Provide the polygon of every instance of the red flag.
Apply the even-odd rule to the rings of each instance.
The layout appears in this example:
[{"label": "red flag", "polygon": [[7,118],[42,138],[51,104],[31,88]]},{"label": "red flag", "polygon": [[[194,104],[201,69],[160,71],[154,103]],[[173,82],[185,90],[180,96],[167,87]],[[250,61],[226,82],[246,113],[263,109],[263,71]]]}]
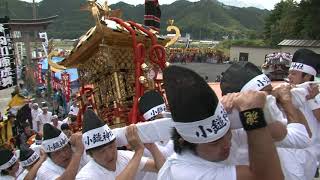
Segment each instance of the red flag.
[{"label": "red flag", "polygon": [[63,72],[61,76],[62,80],[63,93],[65,94],[66,100],[68,102],[69,102],[71,95],[71,87],[70,78],[70,74],[66,73],[68,72]]}]

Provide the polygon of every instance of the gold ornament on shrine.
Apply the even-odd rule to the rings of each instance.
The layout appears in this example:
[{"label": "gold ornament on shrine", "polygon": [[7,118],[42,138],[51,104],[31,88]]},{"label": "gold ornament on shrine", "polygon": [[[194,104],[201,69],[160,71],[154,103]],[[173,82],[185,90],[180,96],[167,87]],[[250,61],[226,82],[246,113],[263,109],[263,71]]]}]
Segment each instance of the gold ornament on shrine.
[{"label": "gold ornament on shrine", "polygon": [[167,30],[169,32],[175,31],[173,32],[175,32],[175,36],[164,46],[167,47],[168,47],[176,43],[181,36],[181,35],[180,31],[178,27],[173,25],[174,21],[173,19],[169,19],[168,22],[169,27],[168,25]]},{"label": "gold ornament on shrine", "polygon": [[146,63],[142,63],[144,64],[141,64],[141,69],[144,71],[148,71],[149,69],[148,65]]},{"label": "gold ornament on shrine", "polygon": [[141,84],[145,84],[144,85],[148,82],[146,77],[142,76],[139,77],[139,81]]}]

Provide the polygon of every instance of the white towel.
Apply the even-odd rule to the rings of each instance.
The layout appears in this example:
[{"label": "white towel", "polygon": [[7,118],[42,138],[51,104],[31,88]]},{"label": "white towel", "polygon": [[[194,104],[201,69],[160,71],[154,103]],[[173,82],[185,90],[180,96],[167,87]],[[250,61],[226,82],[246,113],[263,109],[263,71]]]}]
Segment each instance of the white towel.
[{"label": "white towel", "polygon": [[[271,123],[275,121],[279,121],[285,124],[287,123],[287,121],[278,107],[276,103],[276,100],[274,96],[270,95],[268,95],[266,99],[266,103],[263,109],[265,117],[267,124]],[[228,116],[231,123],[231,129],[236,129],[243,128],[240,119],[239,112],[237,109],[233,109],[232,111]]]},{"label": "white towel", "polygon": [[[163,119],[158,119],[154,121],[150,121],[136,124],[138,130],[138,134],[140,138],[143,143],[151,143],[161,141],[165,141],[170,140],[173,126],[173,122],[171,118],[161,118]],[[125,135],[126,130],[126,126],[122,128],[117,128],[112,130],[112,131],[116,136],[116,142],[118,147],[124,146],[128,144],[127,139]]]}]

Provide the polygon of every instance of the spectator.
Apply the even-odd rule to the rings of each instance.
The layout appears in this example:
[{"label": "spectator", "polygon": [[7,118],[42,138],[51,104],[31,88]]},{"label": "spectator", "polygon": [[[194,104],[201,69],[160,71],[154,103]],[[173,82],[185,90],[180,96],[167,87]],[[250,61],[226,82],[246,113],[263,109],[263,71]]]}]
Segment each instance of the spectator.
[{"label": "spectator", "polygon": [[52,116],[52,112],[50,112],[48,111],[48,107],[46,103],[44,101],[42,104],[42,110],[43,112],[38,115],[37,118],[37,129],[39,129],[39,132],[43,132],[42,131],[43,124],[48,123],[52,122],[51,121]]},{"label": "spectator", "polygon": [[60,130],[61,130],[61,126],[63,123],[61,120],[60,122],[57,115],[53,115],[52,118],[51,123],[50,124],[54,126],[56,128]]},{"label": "spectator", "polygon": [[31,109],[29,103],[29,101],[25,101],[25,105],[20,109],[18,111],[16,116],[17,124],[19,127],[19,129],[23,129],[23,123],[27,121],[32,128],[32,120]]},{"label": "spectator", "polygon": [[37,132],[39,132],[39,129],[37,127],[37,122],[36,120],[38,115],[42,113],[43,111],[39,108],[38,103],[33,103],[31,112],[32,118],[32,126],[33,124],[32,129],[35,130]]},{"label": "spectator", "polygon": [[25,122],[23,125],[23,132],[19,137],[19,141],[18,145],[19,149],[26,148],[30,147],[29,146],[29,144],[27,142],[30,137],[34,134],[34,132],[31,128],[29,123]]}]

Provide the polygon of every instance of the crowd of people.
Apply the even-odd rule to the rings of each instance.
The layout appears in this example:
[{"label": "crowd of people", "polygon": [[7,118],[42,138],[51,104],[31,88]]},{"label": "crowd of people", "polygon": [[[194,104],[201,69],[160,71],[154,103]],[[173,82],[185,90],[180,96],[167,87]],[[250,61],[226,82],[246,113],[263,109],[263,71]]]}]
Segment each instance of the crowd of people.
[{"label": "crowd of people", "polygon": [[169,56],[168,61],[171,63],[180,63],[184,64],[193,62],[194,63],[222,63],[230,60],[229,59],[229,58],[220,53],[210,52],[203,52],[199,51],[193,52],[182,52],[176,51],[178,52],[173,51],[169,53]]},{"label": "crowd of people", "polygon": [[192,70],[183,67],[169,66],[163,72],[163,78],[167,104],[159,93],[154,90],[147,91],[139,100],[138,107],[145,122],[134,124],[121,128],[112,129],[90,108],[84,112],[81,132],[66,131],[72,124],[74,115],[78,113],[76,108],[70,111],[69,116],[64,120],[60,120],[58,116],[52,114],[45,103],[41,104],[41,111],[38,104],[33,103],[31,114],[35,119],[23,122],[24,131],[21,137],[22,142],[26,141],[32,132],[36,132],[35,141],[31,145],[27,143],[21,144],[18,152],[4,147],[0,147],[0,166],[1,174],[0,179],[35,179],[40,180],[63,179],[98,179],[195,180],[276,180],[280,179],[293,180],[311,180],[315,175],[320,158],[320,138],[319,134],[320,126],[320,103],[314,99],[319,93],[319,86],[313,82],[320,69],[320,55],[306,49],[301,49],[296,51],[292,59],[288,77],[290,83],[283,83],[274,87],[269,79],[260,69],[250,62],[238,62],[231,65],[223,74],[220,80],[221,100],[210,87],[204,78]]}]

